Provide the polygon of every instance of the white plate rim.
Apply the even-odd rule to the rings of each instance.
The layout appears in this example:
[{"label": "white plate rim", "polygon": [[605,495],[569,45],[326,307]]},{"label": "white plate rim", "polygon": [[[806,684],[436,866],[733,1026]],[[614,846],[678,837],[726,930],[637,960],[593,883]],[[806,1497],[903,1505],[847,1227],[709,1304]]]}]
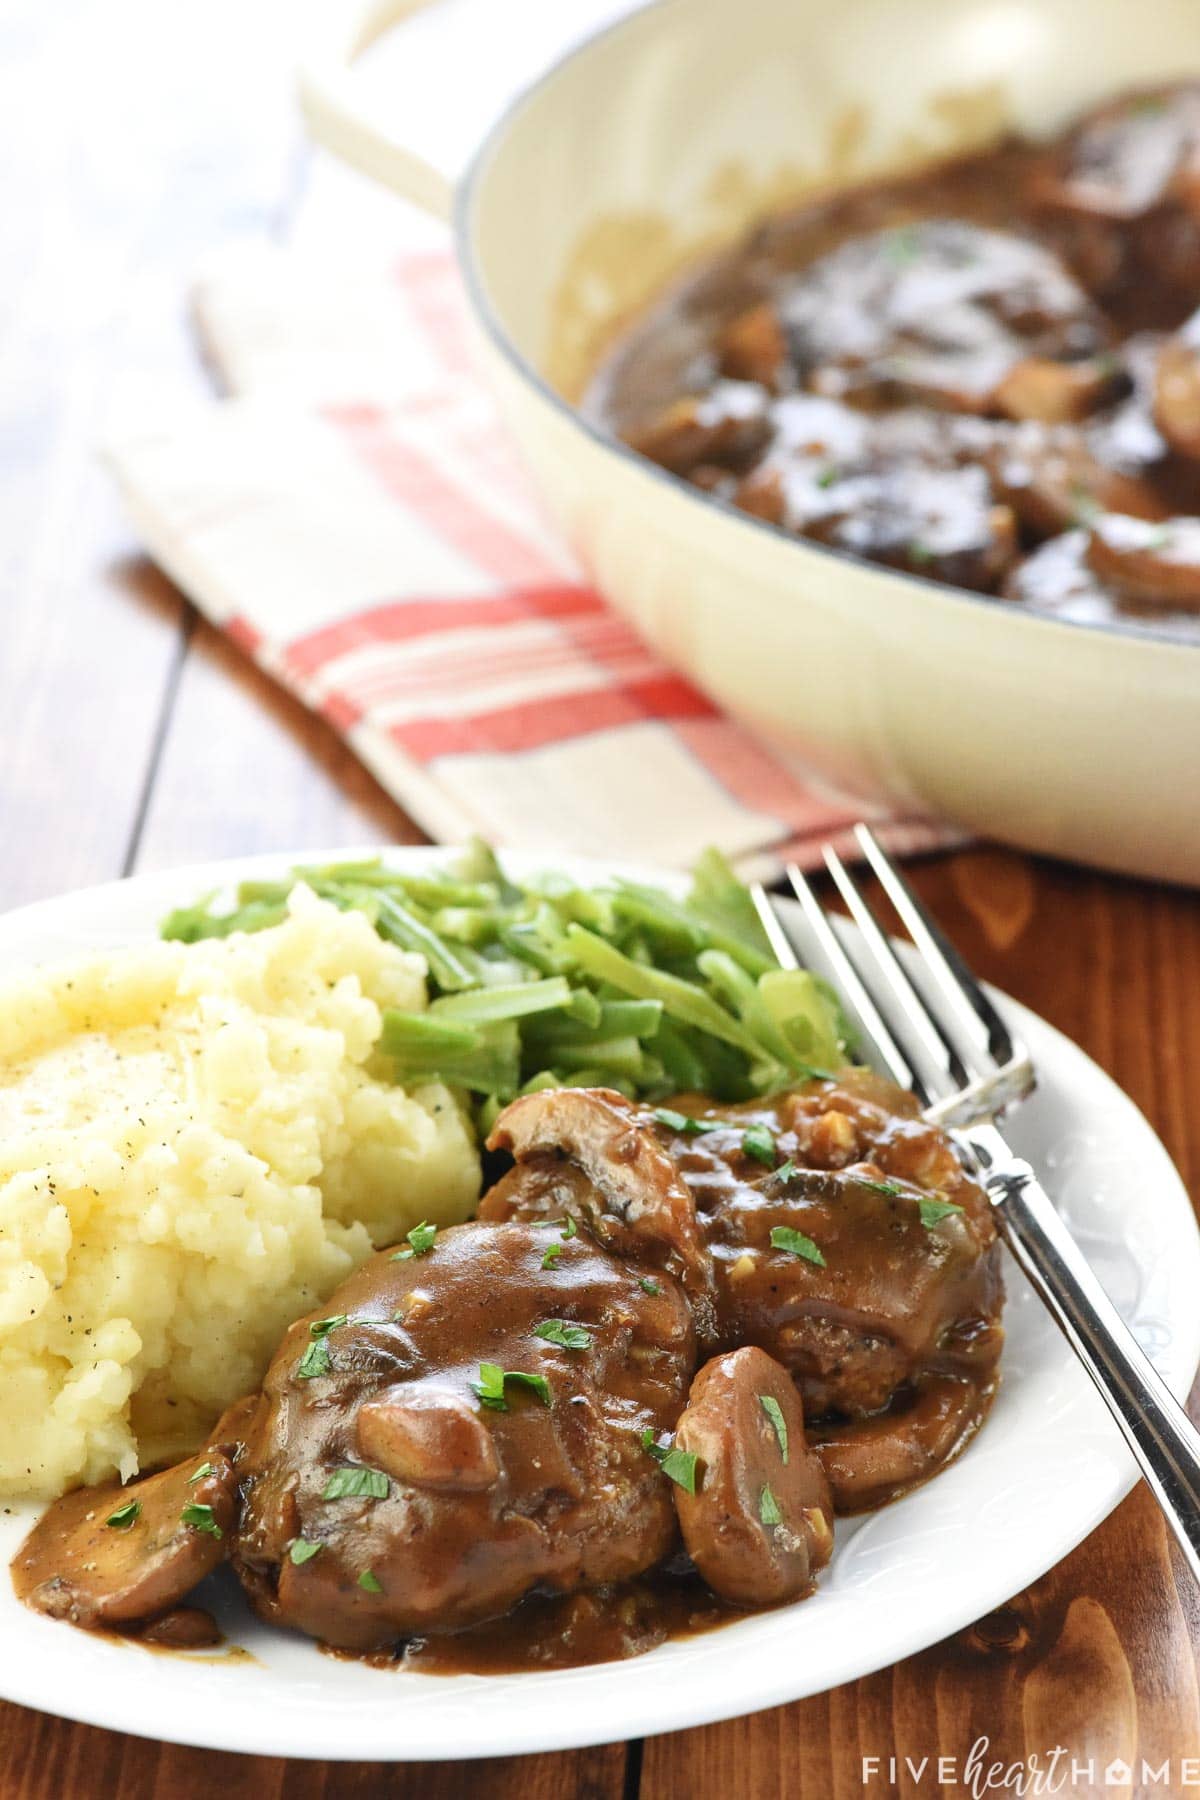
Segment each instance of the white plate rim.
[{"label": "white plate rim", "polygon": [[[330,1760],[417,1762],[550,1752],[598,1744],[623,1739],[681,1730],[781,1705],[875,1672],[960,1630],[1042,1575],[1095,1529],[1136,1484],[1137,1470],[1113,1431],[1108,1479],[1094,1490],[1091,1505],[1055,1505],[1035,1549],[1020,1560],[1019,1580],[1009,1564],[982,1572],[956,1604],[939,1613],[936,1631],[919,1622],[906,1638],[893,1625],[872,1644],[823,1668],[817,1679],[800,1677],[779,1658],[775,1675],[749,1696],[737,1689],[738,1656],[727,1657],[729,1678],[718,1693],[673,1680],[669,1716],[656,1712],[637,1675],[653,1658],[678,1663],[683,1677],[698,1645],[726,1644],[794,1610],[751,1617],[701,1639],[677,1640],[645,1658],[597,1666],[623,1694],[620,1713],[597,1707],[589,1724],[561,1703],[583,1671],[567,1670],[508,1677],[410,1677],[418,1682],[464,1683],[471,1694],[510,1683],[537,1684],[539,1693],[478,1736],[448,1740],[444,1734],[396,1733],[396,1708],[381,1689],[379,1704],[328,1713],[310,1693],[308,1706],[283,1722],[252,1696],[222,1695],[224,1710],[214,1714],[210,1662],[158,1655],[137,1664],[138,1674],[171,1670],[167,1681],[114,1679],[93,1689],[84,1681],[46,1693],[43,1656],[24,1663],[20,1655],[0,1655],[0,1698],[89,1724],[173,1743],[252,1754]],[[25,963],[13,954],[27,937],[81,912],[90,922],[76,938],[79,950],[106,945],[105,928],[128,941],[119,921],[126,904],[159,914],[208,890],[306,865],[378,855],[413,868],[444,862],[454,851],[441,847],[358,845],[342,848],[268,853],[153,871],[32,904],[0,917],[0,976]],[[1186,1190],[1156,1134],[1131,1100],[1071,1041],[1014,1000],[996,995],[1019,1030],[1087,1080],[1151,1161],[1162,1225],[1172,1227],[1171,1286],[1194,1288],[1200,1269],[1200,1237]],[[553,869],[591,881],[622,874],[678,889],[682,876],[638,864],[505,852],[504,861],[518,873]],[[85,1676],[91,1653],[148,1656],[134,1647],[95,1638],[17,1610],[21,1628],[54,1633],[55,1663]],[[1200,1308],[1170,1315],[1176,1332],[1164,1370],[1175,1393],[1186,1396],[1200,1360]],[[176,1705],[147,1720],[143,1692],[147,1685],[182,1689]],[[0,1589],[0,1652],[17,1602]],[[969,1462],[972,1451],[925,1493],[944,1489]],[[320,1735],[331,1716],[348,1724],[348,1738]],[[383,1682],[408,1678],[364,1669],[369,1678]],[[1010,1260],[1005,1268],[1010,1290],[1019,1279]]]}]

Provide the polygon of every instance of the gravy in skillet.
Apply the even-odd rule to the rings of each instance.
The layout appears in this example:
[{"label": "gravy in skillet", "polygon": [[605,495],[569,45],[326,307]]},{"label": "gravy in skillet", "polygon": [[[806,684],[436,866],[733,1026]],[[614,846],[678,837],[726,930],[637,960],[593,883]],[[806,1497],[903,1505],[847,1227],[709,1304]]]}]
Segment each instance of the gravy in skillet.
[{"label": "gravy in skillet", "polygon": [[584,406],[589,416],[671,473],[780,529],[888,566],[1082,623],[1133,623],[1156,634],[1200,643],[1200,81],[1132,94],[1098,108],[1049,145],[1014,141],[928,170],[822,197],[767,221],[742,243],[706,263],[639,318],[599,368]]}]

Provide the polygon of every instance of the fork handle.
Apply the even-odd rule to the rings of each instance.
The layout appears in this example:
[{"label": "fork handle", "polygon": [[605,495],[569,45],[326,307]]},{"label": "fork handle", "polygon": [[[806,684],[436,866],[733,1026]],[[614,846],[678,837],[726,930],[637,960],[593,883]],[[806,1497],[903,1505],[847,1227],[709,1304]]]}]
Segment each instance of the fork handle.
[{"label": "fork handle", "polygon": [[1176,1537],[1194,1577],[1200,1583],[1200,1436],[1113,1306],[1029,1164],[1013,1155],[996,1127],[984,1123],[956,1134],[969,1150],[994,1207],[998,1228],[1016,1259],[1080,1358],[1121,1430]]}]

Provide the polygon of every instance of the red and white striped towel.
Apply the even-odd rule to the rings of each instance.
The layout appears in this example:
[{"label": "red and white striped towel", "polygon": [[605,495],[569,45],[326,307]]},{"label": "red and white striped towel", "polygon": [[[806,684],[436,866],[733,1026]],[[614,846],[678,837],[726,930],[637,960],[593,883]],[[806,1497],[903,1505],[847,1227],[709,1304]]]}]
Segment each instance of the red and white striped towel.
[{"label": "red and white striped towel", "polygon": [[[202,612],[335,728],[432,838],[451,842],[475,831],[503,846],[649,860],[682,867],[713,842],[744,867],[769,868],[788,856],[809,860],[821,839],[839,834],[861,810],[719,713],[703,694],[664,664],[588,584],[542,515],[471,366],[465,314],[451,257],[442,247],[409,255],[373,277],[266,247],[227,256],[197,292],[197,318],[209,353],[232,396],[123,437],[108,453],[148,549]],[[913,851],[950,841],[949,834],[918,818],[876,815],[894,848]]]}]

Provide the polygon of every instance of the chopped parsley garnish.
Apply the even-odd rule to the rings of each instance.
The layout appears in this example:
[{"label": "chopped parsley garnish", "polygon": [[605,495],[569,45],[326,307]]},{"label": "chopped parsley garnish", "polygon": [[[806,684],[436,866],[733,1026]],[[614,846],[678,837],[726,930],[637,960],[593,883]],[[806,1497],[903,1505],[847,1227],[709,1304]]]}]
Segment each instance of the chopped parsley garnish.
[{"label": "chopped parsley garnish", "polygon": [[573,1350],[586,1350],[591,1348],[592,1340],[590,1332],[585,1328],[557,1319],[548,1319],[535,1326],[533,1335],[562,1348]]},{"label": "chopped parsley garnish", "polygon": [[542,1257],[541,1265],[543,1269],[552,1269],[556,1267],[563,1250],[563,1246],[560,1242],[547,1248]]},{"label": "chopped parsley garnish", "polygon": [[298,1538],[291,1545],[288,1553],[290,1562],[294,1565],[301,1566],[310,1561],[319,1553],[322,1547],[321,1543]]},{"label": "chopped parsley garnish", "polygon": [[141,1502],[133,1500],[121,1507],[106,1519],[106,1526],[121,1530],[127,1530],[134,1524],[141,1512]]},{"label": "chopped parsley garnish", "polygon": [[761,1407],[773,1426],[779,1446],[782,1462],[786,1465],[788,1461],[788,1428],[779,1403],[771,1394],[758,1395]]},{"label": "chopped parsley garnish", "polygon": [[331,1474],[322,1493],[322,1498],[326,1500],[353,1497],[386,1498],[390,1490],[389,1478],[381,1471],[368,1466],[352,1465],[335,1469]]},{"label": "chopped parsley garnish", "polygon": [[928,1229],[952,1214],[961,1214],[965,1208],[954,1203],[925,1198],[919,1201],[920,1222]]},{"label": "chopped parsley garnish", "polygon": [[306,1380],[326,1375],[331,1372],[332,1366],[328,1343],[326,1336],[320,1336],[313,1339],[307,1347],[296,1369],[297,1379]]},{"label": "chopped parsley garnish", "polygon": [[325,1336],[333,1330],[345,1325],[348,1321],[348,1315],[341,1314],[310,1322],[309,1329],[311,1337],[315,1339]]},{"label": "chopped parsley garnish", "polygon": [[562,1236],[565,1241],[574,1238],[577,1234],[577,1229],[575,1221],[572,1216],[568,1215],[561,1221],[562,1227]]},{"label": "chopped parsley garnish", "polygon": [[772,1227],[770,1235],[771,1246],[806,1260],[818,1266],[825,1266],[826,1259],[815,1242],[804,1234],[785,1226]]},{"label": "chopped parsley garnish", "polygon": [[785,1184],[797,1173],[797,1166],[793,1158],[788,1158],[774,1173],[776,1180]]},{"label": "chopped parsley garnish", "polygon": [[759,1515],[762,1525],[773,1527],[782,1523],[782,1515],[777,1501],[769,1485],[764,1485],[760,1495],[759,1506]]},{"label": "chopped parsley garnish", "polygon": [[496,1410],[507,1410],[507,1402],[504,1396],[504,1371],[497,1365],[481,1361],[479,1379],[471,1384],[472,1389],[483,1404]]},{"label": "chopped parsley garnish", "polygon": [[701,1466],[697,1454],[677,1449],[672,1443],[660,1444],[651,1429],[647,1427],[641,1434],[641,1444],[659,1465],[663,1473],[692,1496],[697,1492],[698,1472]]},{"label": "chopped parsley garnish", "polygon": [[828,465],[817,474],[815,482],[819,489],[827,489],[836,483],[840,477],[840,469],[835,465]]},{"label": "chopped parsley garnish", "polygon": [[777,1160],[777,1152],[775,1138],[768,1128],[759,1123],[750,1127],[743,1133],[741,1147],[745,1155],[773,1170]]},{"label": "chopped parsley garnish", "polygon": [[960,1205],[942,1200],[914,1195],[897,1182],[889,1180],[878,1181],[856,1176],[858,1185],[889,1197],[917,1198],[921,1223],[927,1230],[951,1214],[960,1213],[964,1210]]},{"label": "chopped parsley garnish", "polygon": [[479,1379],[469,1385],[483,1405],[494,1410],[510,1410],[504,1390],[509,1383],[530,1389],[546,1407],[550,1405],[550,1389],[546,1377],[519,1371],[506,1371],[496,1364],[481,1361],[479,1368]]},{"label": "chopped parsley garnish", "polygon": [[199,1532],[220,1539],[224,1534],[215,1519],[212,1506],[207,1504],[189,1503],[183,1507],[180,1517],[182,1523]]},{"label": "chopped parsley garnish", "polygon": [[382,1584],[372,1570],[368,1568],[362,1571],[358,1578],[358,1586],[371,1594],[380,1594],[384,1592]]},{"label": "chopped parsley garnish", "polygon": [[214,1465],[210,1462],[206,1461],[199,1466],[188,1479],[189,1486],[214,1473]]},{"label": "chopped parsley garnish", "polygon": [[542,1404],[548,1407],[550,1403],[550,1394],[549,1383],[544,1376],[518,1371],[504,1371],[504,1383],[514,1383],[535,1393]]},{"label": "chopped parsley garnish", "polygon": [[918,566],[926,566],[934,560],[934,551],[926,544],[920,540],[912,540],[906,549],[911,562]]},{"label": "chopped parsley garnish", "polygon": [[432,1249],[438,1232],[438,1227],[423,1220],[406,1234],[407,1246],[394,1254],[391,1260],[404,1260],[425,1255]]},{"label": "chopped parsley garnish", "polygon": [[646,1294],[656,1296],[661,1294],[662,1290],[660,1284],[652,1278],[647,1277],[639,1278],[639,1286]]}]

